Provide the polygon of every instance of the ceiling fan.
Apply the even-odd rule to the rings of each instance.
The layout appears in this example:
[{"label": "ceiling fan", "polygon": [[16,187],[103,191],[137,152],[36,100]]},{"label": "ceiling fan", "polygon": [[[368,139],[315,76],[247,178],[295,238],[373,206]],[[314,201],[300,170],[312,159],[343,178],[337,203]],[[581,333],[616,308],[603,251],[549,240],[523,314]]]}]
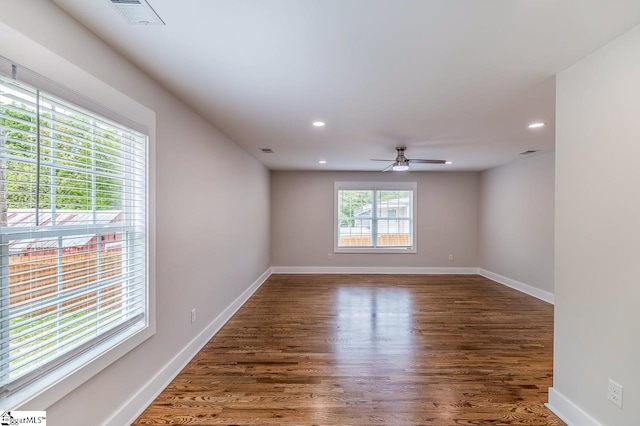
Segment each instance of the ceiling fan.
[{"label": "ceiling fan", "polygon": [[371,161],[391,161],[392,163],[381,171],[385,172],[390,170],[397,171],[405,171],[409,170],[409,164],[412,163],[440,164],[451,164],[451,162],[446,160],[426,159],[410,159],[405,157],[406,146],[400,146],[395,148],[397,152],[396,160],[371,159]]}]

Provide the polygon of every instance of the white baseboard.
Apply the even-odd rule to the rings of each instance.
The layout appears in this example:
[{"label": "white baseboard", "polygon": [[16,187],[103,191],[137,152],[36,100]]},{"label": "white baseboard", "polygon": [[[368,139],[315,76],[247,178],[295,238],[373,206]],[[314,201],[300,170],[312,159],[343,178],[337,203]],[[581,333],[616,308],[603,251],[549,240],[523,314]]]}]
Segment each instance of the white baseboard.
[{"label": "white baseboard", "polygon": [[469,267],[297,267],[275,266],[271,268],[273,274],[418,274],[452,274],[479,275],[522,292],[551,304],[554,304],[554,294],[481,268]]},{"label": "white baseboard", "polygon": [[132,424],[136,419],[155,399],[202,348],[224,325],[235,313],[271,275],[271,268],[269,268],[246,290],[235,300],[202,331],[177,354],[150,380],[112,416],[106,421],[104,425],[120,426],[126,424]]},{"label": "white baseboard", "polygon": [[549,402],[545,405],[555,414],[569,426],[604,426],[592,417],[566,397],[551,386],[549,389]]},{"label": "white baseboard", "polygon": [[290,267],[278,266],[272,268],[272,274],[453,274],[478,275],[478,268],[472,267]]},{"label": "white baseboard", "polygon": [[509,278],[492,272],[479,267],[478,271],[479,275],[497,282],[537,298],[551,304],[554,304],[554,294],[529,285]]}]

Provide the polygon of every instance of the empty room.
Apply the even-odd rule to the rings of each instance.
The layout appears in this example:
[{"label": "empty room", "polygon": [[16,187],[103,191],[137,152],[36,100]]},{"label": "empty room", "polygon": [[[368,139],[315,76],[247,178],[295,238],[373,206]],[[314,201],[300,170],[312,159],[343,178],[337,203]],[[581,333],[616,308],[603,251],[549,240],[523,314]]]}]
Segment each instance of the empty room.
[{"label": "empty room", "polygon": [[640,287],[634,270],[640,253],[640,166],[640,2],[633,0],[536,1],[519,0],[0,0],[0,423],[59,426],[172,424],[213,425],[520,425],[637,426],[640,418]]}]

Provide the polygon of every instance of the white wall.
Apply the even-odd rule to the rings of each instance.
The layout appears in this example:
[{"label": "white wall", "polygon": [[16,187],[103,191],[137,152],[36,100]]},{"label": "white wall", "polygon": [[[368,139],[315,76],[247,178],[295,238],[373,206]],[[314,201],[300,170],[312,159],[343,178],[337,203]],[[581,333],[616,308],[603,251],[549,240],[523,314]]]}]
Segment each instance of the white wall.
[{"label": "white wall", "polygon": [[[557,80],[556,187],[556,289],[554,371],[554,385],[550,392],[550,404],[579,425],[636,426],[640,420],[640,292],[638,270],[640,246],[640,25],[559,74]],[[607,401],[607,381],[609,377],[624,386],[622,410]]]},{"label": "white wall", "polygon": [[[271,175],[272,241],[271,246],[272,266],[279,267],[435,267],[478,268],[478,173],[412,172],[406,174],[371,172],[296,172],[274,171]],[[414,254],[370,254],[334,253],[334,181],[416,181],[418,188],[417,246],[418,252]],[[454,261],[448,261],[448,254],[454,254]],[[328,253],[333,253],[333,260],[327,260]]]},{"label": "white wall", "polygon": [[554,289],[554,153],[540,154],[482,172],[480,182],[479,267],[484,270],[552,294]]},{"label": "white wall", "polygon": [[[101,102],[109,103],[112,93],[104,84],[108,84],[156,113],[155,204],[156,233],[151,236],[156,245],[156,264],[157,334],[53,405],[46,408],[50,425],[100,425],[124,407],[157,374],[163,375],[169,362],[269,268],[269,172],[252,157],[221,134],[207,122],[125,60],[50,2],[34,1],[3,1],[0,20],[0,54],[35,70]],[[196,307],[199,320],[193,326],[190,322],[190,310]]]}]

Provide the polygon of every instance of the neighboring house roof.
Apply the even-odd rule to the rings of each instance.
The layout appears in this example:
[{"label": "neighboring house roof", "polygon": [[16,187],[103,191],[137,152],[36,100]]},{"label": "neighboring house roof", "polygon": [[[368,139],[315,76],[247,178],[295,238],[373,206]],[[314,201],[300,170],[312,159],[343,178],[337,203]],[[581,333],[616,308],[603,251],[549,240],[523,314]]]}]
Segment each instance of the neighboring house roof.
[{"label": "neighboring house roof", "polygon": [[[55,224],[59,226],[71,225],[94,224],[94,213],[95,215],[95,224],[102,224],[115,223],[121,213],[121,210],[108,210],[95,212],[91,211],[63,210],[57,210],[55,213]],[[9,209],[7,212],[7,227],[36,226],[36,216],[35,209]],[[45,211],[41,210],[39,213],[39,226],[51,226],[53,215],[51,211]]]},{"label": "neighboring house roof", "polygon": [[[9,244],[9,250],[11,254],[47,250],[53,250],[58,249],[58,239],[53,239],[39,239],[15,240]],[[62,249],[68,248],[81,247],[85,246],[94,238],[96,234],[93,234],[81,237],[67,238],[62,238]]]},{"label": "neighboring house roof", "polygon": [[[406,206],[410,205],[410,197],[402,197],[404,198],[391,199],[378,202],[377,204],[380,209],[393,209],[402,206]],[[358,211],[353,215],[357,217],[371,211],[372,205],[370,204],[366,204]]]},{"label": "neighboring house roof", "polygon": [[[39,226],[44,226],[51,225],[53,217],[57,226],[73,225],[94,224],[94,212],[90,211],[79,211],[57,210],[54,217],[51,211],[40,211],[39,216],[40,221]],[[59,243],[57,238],[29,238],[31,239],[15,240],[9,243],[9,249],[10,253],[15,254],[35,251],[55,249],[59,248]],[[9,209],[7,213],[7,227],[24,227],[35,226],[36,213],[34,209]],[[61,244],[63,249],[67,248],[82,247],[88,244],[98,234],[94,233],[90,233],[82,236],[72,236],[61,238]],[[121,215],[121,211],[117,210],[95,212],[95,224],[102,224],[117,223]]]}]

